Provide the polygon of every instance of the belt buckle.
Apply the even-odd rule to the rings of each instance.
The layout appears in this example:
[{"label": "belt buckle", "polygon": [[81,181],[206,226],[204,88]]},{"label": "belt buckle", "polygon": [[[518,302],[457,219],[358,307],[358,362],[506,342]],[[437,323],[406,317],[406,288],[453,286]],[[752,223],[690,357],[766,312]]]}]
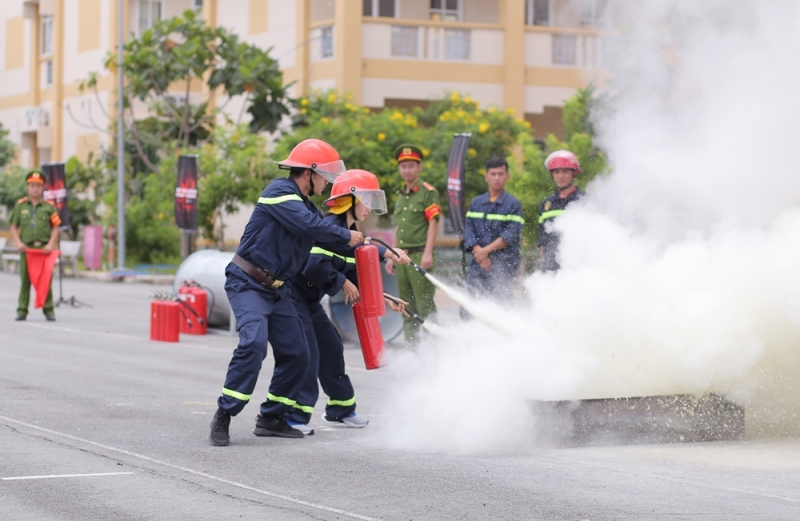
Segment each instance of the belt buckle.
[{"label": "belt buckle", "polygon": [[280,288],[284,283],[284,281],[279,280],[275,280],[272,284],[271,289],[275,289],[276,290]]}]

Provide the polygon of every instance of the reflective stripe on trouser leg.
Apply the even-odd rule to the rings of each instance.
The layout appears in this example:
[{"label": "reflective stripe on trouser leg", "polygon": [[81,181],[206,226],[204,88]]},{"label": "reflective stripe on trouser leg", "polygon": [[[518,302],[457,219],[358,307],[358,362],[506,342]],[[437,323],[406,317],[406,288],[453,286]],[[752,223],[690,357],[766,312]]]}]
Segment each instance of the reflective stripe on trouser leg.
[{"label": "reflective stripe on trouser leg", "polygon": [[292,286],[292,301],[301,324],[308,346],[309,360],[303,383],[297,395],[296,402],[292,409],[287,410],[285,417],[291,421],[306,424],[310,421],[314,406],[319,396],[319,387],[317,381],[318,363],[319,359],[317,342],[315,337],[311,320],[309,306],[313,305],[306,302],[304,298],[298,296]]},{"label": "reflective stripe on trouser leg", "polygon": [[356,409],[355,394],[351,381],[345,371],[344,348],[338,333],[320,304],[316,303],[311,309],[312,321],[319,352],[319,382],[325,394],[329,397],[326,407],[326,416],[332,419],[340,419]]},{"label": "reflective stripe on trouser leg", "polygon": [[238,414],[248,402],[256,385],[263,361],[267,353],[268,331],[274,304],[275,294],[244,278],[239,268],[235,267],[226,280],[225,288],[233,312],[239,326],[239,343],[233,354],[227,373],[222,394],[218,400],[218,406],[233,415]]},{"label": "reflective stripe on trouser leg", "polygon": [[261,404],[261,414],[267,416],[278,416],[283,417],[297,401],[300,390],[303,386],[310,358],[308,344],[299,318],[295,307],[288,295],[276,300],[270,320],[269,329],[269,338],[275,360],[275,365],[269,389],[269,394],[267,400]]}]

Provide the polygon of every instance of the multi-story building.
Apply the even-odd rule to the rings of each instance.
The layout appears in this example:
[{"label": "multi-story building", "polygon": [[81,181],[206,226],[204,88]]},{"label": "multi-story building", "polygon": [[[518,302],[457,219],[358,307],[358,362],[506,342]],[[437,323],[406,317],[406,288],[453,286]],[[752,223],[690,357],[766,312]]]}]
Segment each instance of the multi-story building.
[{"label": "multi-story building", "polygon": [[[128,34],[139,34],[159,19],[178,15],[186,9],[199,9],[208,24],[230,28],[247,40],[265,48],[273,47],[272,56],[278,60],[287,82],[295,82],[294,96],[312,89],[334,89],[352,94],[355,100],[369,107],[423,105],[453,89],[482,103],[509,109],[532,123],[538,137],[560,130],[560,105],[577,89],[601,74],[602,46],[597,24],[606,0],[122,0],[124,24]],[[115,117],[115,75],[104,71],[99,82],[99,96],[78,90],[80,83],[91,71],[102,72],[103,57],[117,46],[118,0],[0,0],[0,121],[20,147],[19,164],[31,167],[47,161],[62,161],[75,154],[82,159],[111,139],[102,129],[107,128],[109,117]],[[233,99],[226,110],[239,113]]]}]

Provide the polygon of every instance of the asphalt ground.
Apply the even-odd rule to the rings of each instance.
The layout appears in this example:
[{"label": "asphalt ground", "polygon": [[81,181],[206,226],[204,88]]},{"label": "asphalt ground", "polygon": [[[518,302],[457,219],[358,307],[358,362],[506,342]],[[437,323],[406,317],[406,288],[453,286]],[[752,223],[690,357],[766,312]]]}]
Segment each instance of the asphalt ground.
[{"label": "asphalt ground", "polygon": [[[371,419],[371,425],[362,430],[323,426],[317,413],[312,421],[317,434],[300,440],[257,438],[251,433],[258,407],[254,402],[232,421],[230,447],[211,447],[207,441],[208,427],[236,338],[228,336],[183,337],[179,344],[149,342],[149,295],[163,287],[66,279],[63,294],[91,304],[93,308],[58,307],[56,323],[47,323],[39,310],[32,310],[26,323],[14,323],[18,277],[0,272],[0,520],[280,520],[343,519],[430,520],[514,519],[533,520],[800,520],[800,440],[792,439],[664,445],[557,449],[542,448],[505,456],[472,456],[407,452],[387,448],[376,433],[381,421],[382,378],[380,370],[366,372],[358,349],[346,349],[347,368],[356,388],[360,412]],[[268,357],[254,396],[266,396],[272,361]],[[489,414],[475,421],[497,421],[498,430],[504,425]]]}]

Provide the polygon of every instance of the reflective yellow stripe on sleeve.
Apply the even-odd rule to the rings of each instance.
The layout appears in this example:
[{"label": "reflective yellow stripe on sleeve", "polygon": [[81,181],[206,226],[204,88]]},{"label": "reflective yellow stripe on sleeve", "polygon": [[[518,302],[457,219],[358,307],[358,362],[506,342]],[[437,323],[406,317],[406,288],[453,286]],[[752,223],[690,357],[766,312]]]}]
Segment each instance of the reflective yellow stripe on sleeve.
[{"label": "reflective yellow stripe on sleeve", "polygon": [[329,398],[328,401],[328,405],[331,406],[335,405],[342,406],[346,406],[344,407],[355,405],[356,401],[355,397],[352,398],[348,400],[334,400]]},{"label": "reflective yellow stripe on sleeve", "polygon": [[347,263],[355,264],[355,258],[351,257],[347,257],[340,255],[334,253],[319,247],[313,247],[310,252],[310,254],[326,255],[327,256],[339,258],[343,260]]},{"label": "reflective yellow stripe on sleeve", "polygon": [[541,225],[545,220],[550,219],[562,214],[565,210],[561,209],[563,210],[553,210],[545,212],[541,214],[538,221]]},{"label": "reflective yellow stripe on sleeve", "polygon": [[492,220],[505,221],[516,222],[520,224],[525,224],[524,218],[520,216],[515,215],[493,214],[487,214],[486,216],[487,220]]},{"label": "reflective yellow stripe on sleeve", "polygon": [[258,203],[261,204],[271,205],[278,204],[288,201],[302,201],[301,197],[295,194],[288,194],[283,196],[269,198],[267,197],[261,197],[258,199]]},{"label": "reflective yellow stripe on sleeve", "polygon": [[525,224],[524,218],[520,216],[515,215],[497,214],[487,214],[480,212],[466,212],[466,218],[482,219],[502,221],[516,222],[520,224]]},{"label": "reflective yellow stripe on sleeve", "polygon": [[248,395],[240,393],[236,391],[229,389],[223,387],[222,392],[223,395],[227,395],[242,401],[249,401],[252,395]]}]

